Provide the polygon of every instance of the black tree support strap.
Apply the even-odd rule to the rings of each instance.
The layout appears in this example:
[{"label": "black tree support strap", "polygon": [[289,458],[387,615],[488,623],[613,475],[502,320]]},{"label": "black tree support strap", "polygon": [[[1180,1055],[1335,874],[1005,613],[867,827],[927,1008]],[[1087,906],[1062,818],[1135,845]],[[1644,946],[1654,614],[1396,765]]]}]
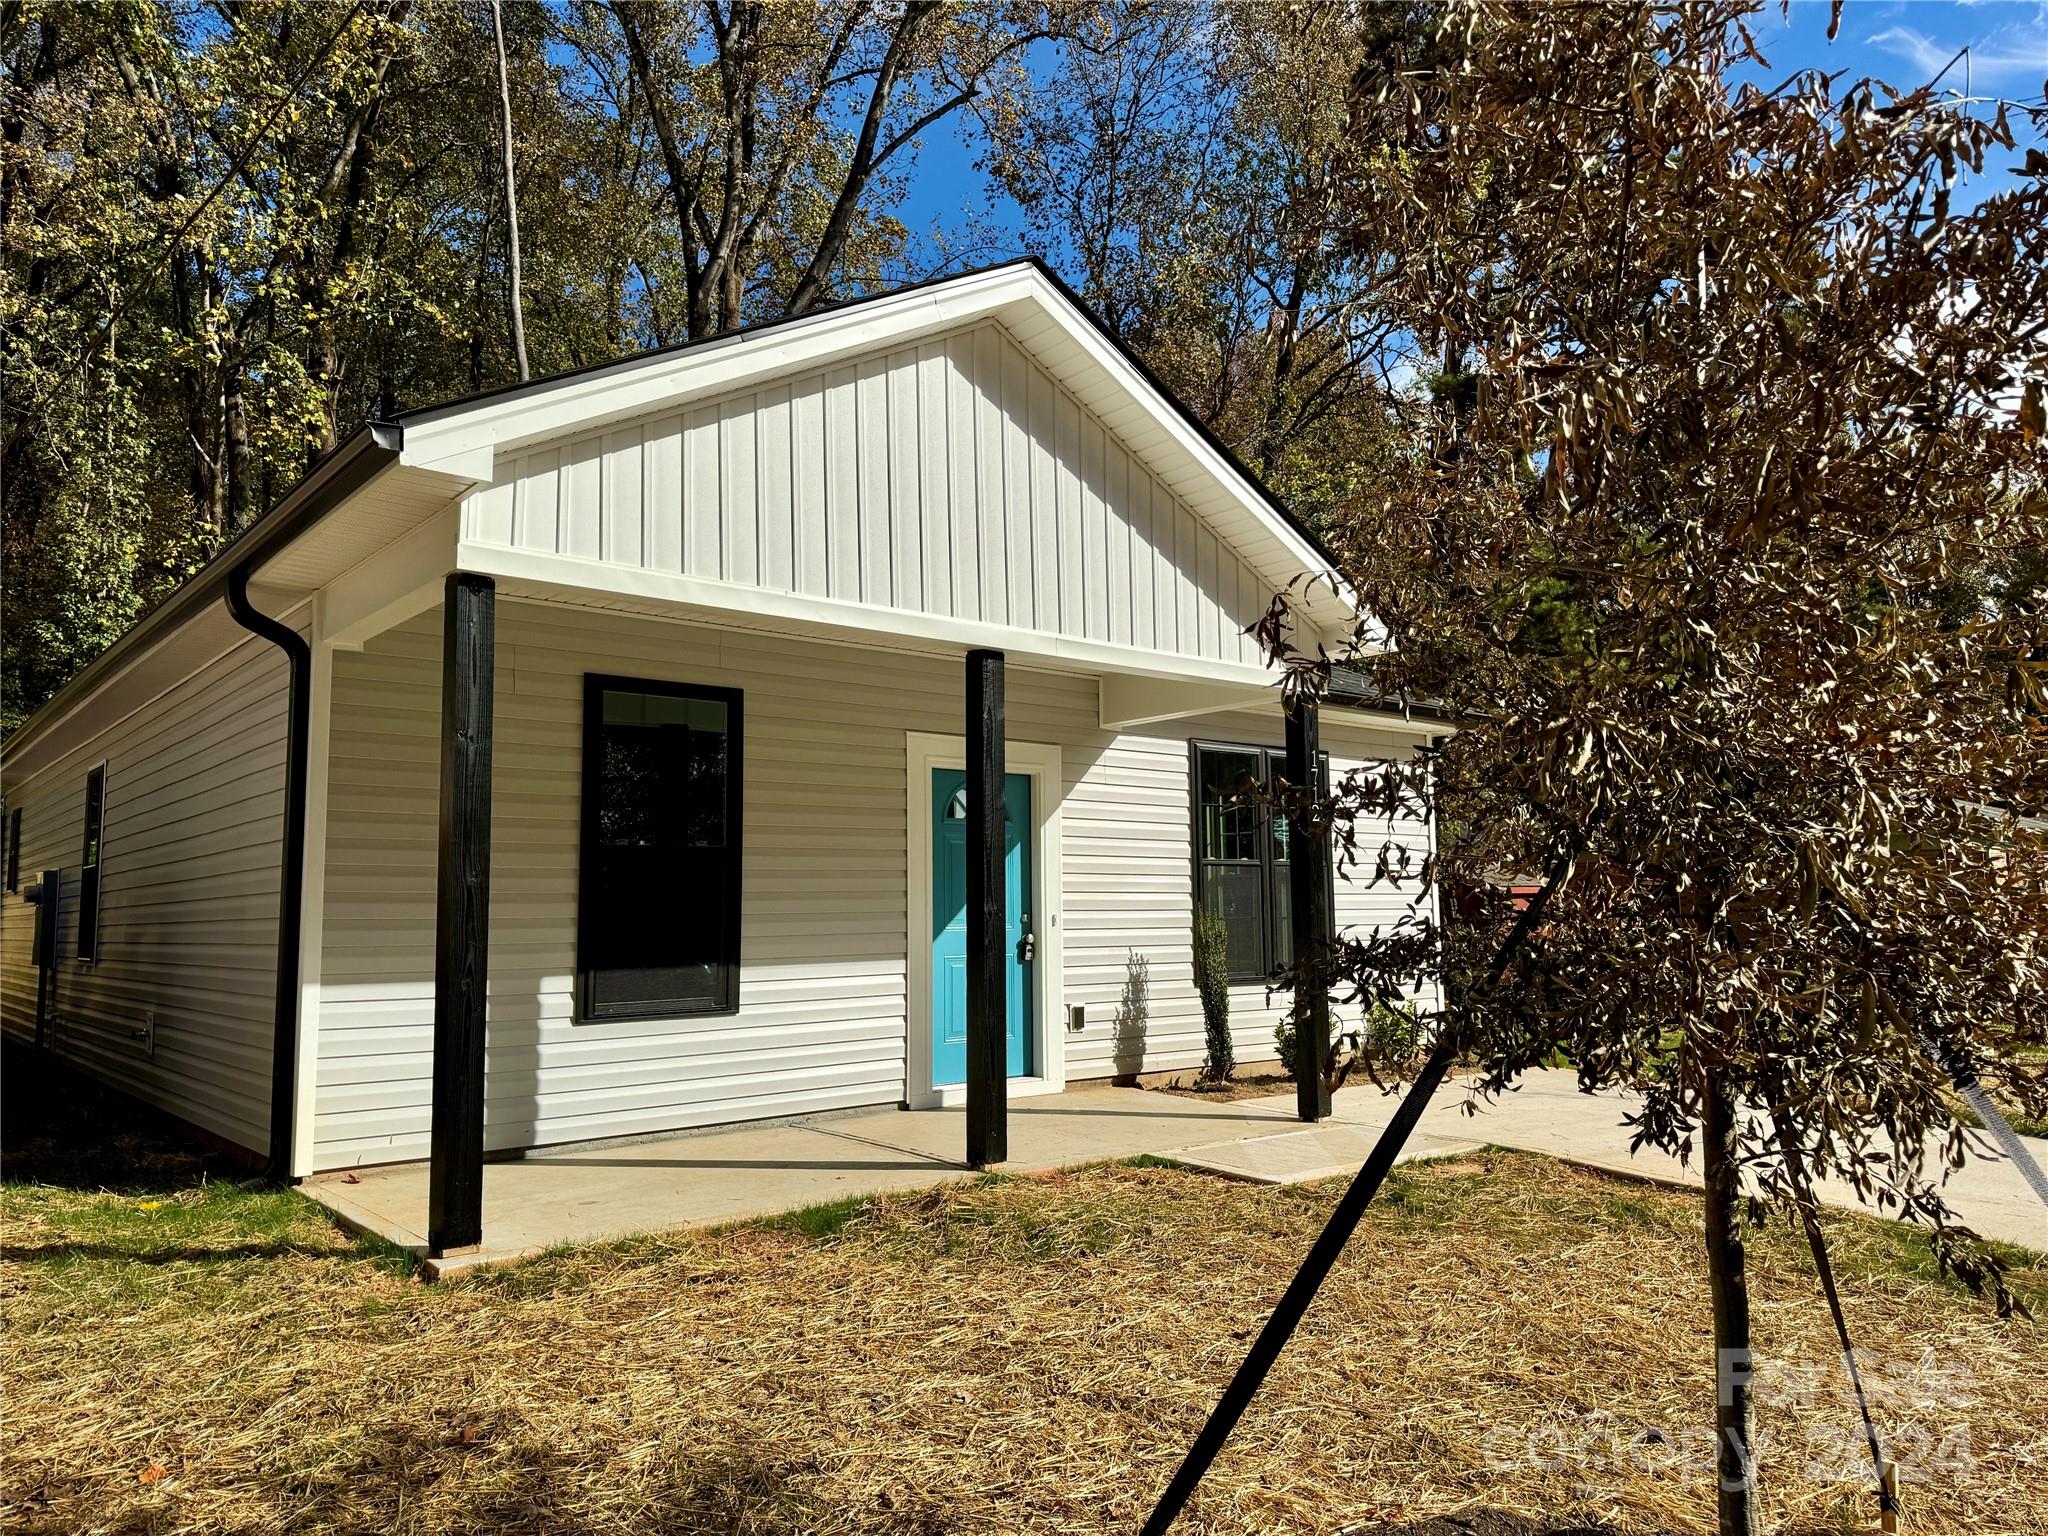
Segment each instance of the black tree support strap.
[{"label": "black tree support strap", "polygon": [[290,1181],[297,1089],[297,1052],[300,994],[299,971],[306,830],[311,647],[294,628],[255,610],[248,599],[249,562],[230,571],[225,590],[226,603],[236,623],[283,651],[288,665],[288,724],[285,772],[286,790],[282,844],[276,957],[272,1076],[267,1178],[278,1183]]},{"label": "black tree support strap", "polygon": [[1400,1153],[1456,1055],[1455,1041],[1447,1034],[1434,1049],[1392,1119],[1342,1198],[1142,1529],[1146,1536],[1164,1536],[1226,1441],[1307,1310]]},{"label": "black tree support strap", "polygon": [[1798,1209],[1809,1248],[1837,1333],[1857,1403],[1877,1483],[1877,1497],[1881,1514],[1898,1512],[1880,1439],[1872,1416],[1832,1270],[1824,1236],[1818,1220],[1815,1197],[1793,1127],[1774,1115],[1778,1141],[1793,1183]]},{"label": "black tree support strap", "polygon": [[[1461,1048],[1458,1033],[1445,1029],[1403,1101],[1344,1195],[1143,1527],[1144,1536],[1164,1536],[1221,1449],[1315,1297]],[[1483,999],[1497,989],[1538,926],[1556,889],[1566,880],[1606,813],[1596,810],[1575,827],[1568,843],[1547,866],[1544,883],[1520,912],[1477,996]]]}]

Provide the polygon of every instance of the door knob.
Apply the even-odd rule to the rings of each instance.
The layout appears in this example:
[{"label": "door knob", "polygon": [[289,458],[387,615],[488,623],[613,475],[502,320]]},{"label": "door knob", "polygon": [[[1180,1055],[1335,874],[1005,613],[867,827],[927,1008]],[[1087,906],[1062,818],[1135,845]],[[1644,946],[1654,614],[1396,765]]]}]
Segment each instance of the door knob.
[{"label": "door knob", "polygon": [[1018,949],[1019,959],[1024,962],[1028,962],[1035,958],[1035,935],[1027,931],[1019,940]]}]

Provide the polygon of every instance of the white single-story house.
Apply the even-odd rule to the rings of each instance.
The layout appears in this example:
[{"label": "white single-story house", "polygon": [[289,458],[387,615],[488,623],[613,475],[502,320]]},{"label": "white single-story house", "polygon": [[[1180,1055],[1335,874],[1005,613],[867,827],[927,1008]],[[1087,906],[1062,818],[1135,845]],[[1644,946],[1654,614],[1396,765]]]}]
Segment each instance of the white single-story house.
[{"label": "white single-story house", "polygon": [[[11,736],[2,755],[4,1029],[229,1142],[268,1153],[278,1176],[433,1156],[437,1246],[461,1247],[485,1155],[764,1117],[968,1098],[972,1160],[999,1158],[1003,1103],[1075,1080],[1199,1066],[1204,1037],[1191,966],[1191,914],[1205,905],[1228,925],[1237,1054],[1267,1060],[1285,999],[1267,986],[1295,941],[1285,831],[1237,794],[1245,780],[1282,772],[1289,727],[1251,627],[1282,587],[1333,571],[1328,555],[1039,265],[1023,261],[424,410],[361,431]],[[1297,764],[1323,749],[1330,775],[1414,752],[1441,723],[1328,702],[1298,710]],[[1338,874],[1320,920],[1348,930],[1392,921],[1418,896]],[[1303,587],[1297,644],[1349,634],[1349,590],[1338,580]],[[1150,970],[1144,1021],[1117,1018],[1133,956]],[[1426,854],[1433,828],[1420,821],[1376,829]]]}]

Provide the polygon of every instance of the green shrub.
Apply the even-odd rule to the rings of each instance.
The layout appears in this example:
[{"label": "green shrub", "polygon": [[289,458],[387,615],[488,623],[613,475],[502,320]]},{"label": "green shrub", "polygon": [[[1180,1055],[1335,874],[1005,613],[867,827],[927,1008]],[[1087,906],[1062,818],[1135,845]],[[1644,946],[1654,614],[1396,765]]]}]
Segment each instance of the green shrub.
[{"label": "green shrub", "polygon": [[1368,1013],[1362,1035],[1364,1055],[1377,1066],[1401,1073],[1413,1065],[1420,1046],[1420,1033],[1416,1019],[1407,1010],[1379,1000]]},{"label": "green shrub", "polygon": [[[1412,1014],[1398,1006],[1380,1000],[1368,1011],[1360,1034],[1361,1054],[1376,1070],[1400,1074],[1412,1068],[1420,1048],[1419,1026]],[[1295,1056],[1295,1031],[1292,1017],[1286,1017],[1276,1026],[1275,1037],[1277,1054],[1290,1075],[1297,1075],[1298,1068]]]},{"label": "green shrub", "polygon": [[[1299,1065],[1296,1059],[1296,1032],[1291,1014],[1284,1017],[1275,1029],[1275,1041],[1278,1057],[1289,1076],[1299,1078]],[[1327,1059],[1327,1044],[1324,1058]]]},{"label": "green shrub", "polygon": [[1229,1028],[1227,929],[1220,918],[1206,911],[1195,913],[1193,929],[1193,963],[1195,980],[1203,1012],[1206,1050],[1205,1077],[1214,1082],[1228,1082],[1234,1070],[1234,1054]]}]

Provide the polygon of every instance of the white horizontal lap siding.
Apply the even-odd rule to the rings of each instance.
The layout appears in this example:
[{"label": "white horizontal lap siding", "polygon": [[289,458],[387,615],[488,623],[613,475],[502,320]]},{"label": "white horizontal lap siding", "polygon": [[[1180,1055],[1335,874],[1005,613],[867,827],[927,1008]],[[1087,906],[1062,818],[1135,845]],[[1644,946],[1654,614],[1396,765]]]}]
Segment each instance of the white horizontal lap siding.
[{"label": "white horizontal lap siding", "polygon": [[[1087,1029],[1067,1040],[1068,1078],[1197,1068],[1206,1057],[1202,1016],[1193,981],[1191,926],[1193,883],[1189,740],[1197,739],[1279,748],[1285,737],[1279,717],[1245,713],[1167,724],[1100,738],[1095,751],[1069,757],[1069,794],[1065,810],[1066,1002],[1086,1004]],[[1334,910],[1340,931],[1357,934],[1394,921],[1427,891],[1368,885],[1370,866],[1338,877]],[[1231,1034],[1239,1060],[1270,1060],[1275,1054],[1274,1029],[1286,1012],[1287,994],[1268,995],[1263,985],[1231,987]],[[1413,750],[1407,741],[1351,725],[1334,709],[1323,714],[1323,745],[1331,756],[1332,776]],[[1149,966],[1150,1016],[1141,1041],[1118,1040],[1114,1020],[1133,951],[1144,956]],[[1384,840],[1412,849],[1417,865],[1431,846],[1428,824],[1418,819],[1358,832],[1361,856]],[[1340,1025],[1351,1025],[1351,1010],[1338,1008]],[[1433,988],[1422,982],[1417,990],[1433,998]]]},{"label": "white horizontal lap siding", "polygon": [[[252,637],[91,740],[81,742],[9,795],[8,811],[22,810],[20,871],[24,887],[48,867],[65,871],[62,937],[47,1038],[57,1054],[99,1078],[246,1148],[267,1145],[282,819],[287,672],[277,649]],[[11,891],[0,899],[0,1015],[10,1036],[33,1038],[37,973],[31,963],[34,909]],[[86,775],[103,760],[107,765],[103,804],[99,959],[90,964],[76,960],[77,875],[81,861]],[[138,1034],[155,1016],[155,1054]]]},{"label": "white horizontal lap siding", "polygon": [[[503,1149],[903,1100],[907,1040],[906,732],[961,734],[963,673],[958,661],[783,639],[507,599],[499,601],[486,1142]],[[423,1156],[430,1110],[440,617],[435,611],[336,661],[316,1124],[319,1167]],[[583,676],[589,671],[737,688],[745,696],[741,1009],[735,1016],[576,1023],[574,982]],[[1009,738],[1061,747],[1066,971],[1054,1003],[1087,1003],[1086,1030],[1065,1037],[1069,1077],[1194,1066],[1203,1037],[1189,956],[1191,893],[1187,738],[1193,734],[1277,745],[1279,722],[1250,715],[1120,736],[1100,730],[1095,682],[1012,668],[1006,690]],[[1141,1063],[1117,1061],[1112,1017],[1132,948],[1152,962],[1152,1017]],[[1239,988],[1233,1016],[1240,1055],[1267,1058],[1278,1013],[1258,988]],[[1325,724],[1337,765],[1403,744]],[[1339,891],[1344,922],[1376,922],[1393,910],[1385,895]],[[1426,848],[1421,827],[1400,834]]]},{"label": "white horizontal lap siding", "polygon": [[631,424],[504,456],[497,481],[465,499],[464,540],[806,596],[975,621],[1209,660],[1256,664],[1256,645],[1246,634],[1271,592],[1267,582],[1000,327],[992,323]]},{"label": "white horizontal lap siding", "polygon": [[[505,599],[498,604],[486,1144],[503,1149],[903,1100],[905,1090],[906,942],[905,732],[960,732],[964,672],[957,663],[718,631]],[[429,1127],[440,638],[438,610],[336,660],[315,1162],[327,1167],[424,1155]],[[740,1008],[735,1016],[576,1023],[574,988],[583,676],[589,671],[741,689],[745,760]],[[1009,685],[1009,728],[1018,739],[1055,740],[1092,725],[1097,706],[1093,683],[1017,672]]]}]

